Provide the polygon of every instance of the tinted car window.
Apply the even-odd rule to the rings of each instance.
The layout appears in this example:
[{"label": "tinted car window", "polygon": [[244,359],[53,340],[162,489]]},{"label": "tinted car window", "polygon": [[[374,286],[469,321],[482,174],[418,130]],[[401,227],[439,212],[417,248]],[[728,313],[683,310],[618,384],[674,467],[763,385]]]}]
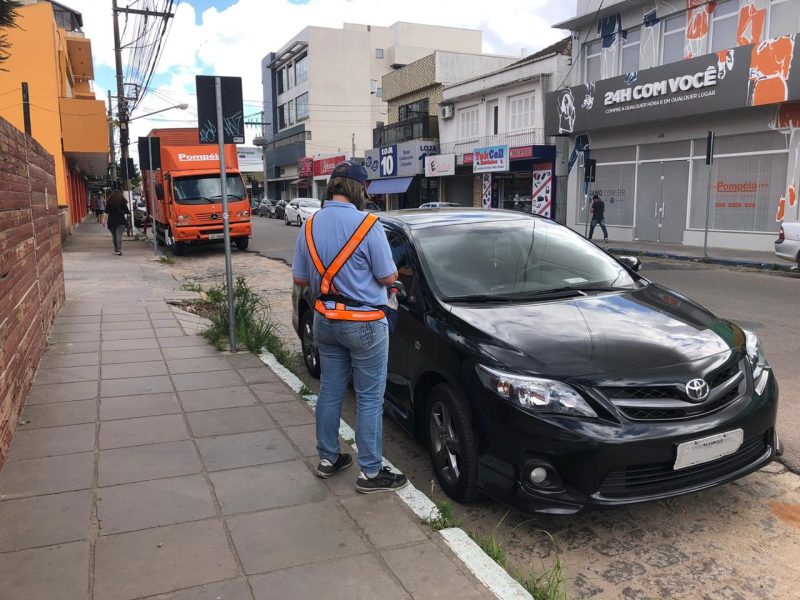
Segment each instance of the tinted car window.
[{"label": "tinted car window", "polygon": [[561,288],[600,285],[627,287],[635,285],[635,280],[622,266],[595,246],[567,228],[541,220],[531,218],[512,221],[487,222],[424,228],[415,232],[419,254],[431,283],[438,295],[446,299],[474,295],[499,295],[544,292]]}]

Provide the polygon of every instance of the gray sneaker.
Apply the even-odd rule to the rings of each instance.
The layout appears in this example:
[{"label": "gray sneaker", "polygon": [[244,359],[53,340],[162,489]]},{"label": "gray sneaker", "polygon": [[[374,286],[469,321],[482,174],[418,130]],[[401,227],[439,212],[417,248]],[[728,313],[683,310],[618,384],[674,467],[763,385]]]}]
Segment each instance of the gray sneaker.
[{"label": "gray sneaker", "polygon": [[352,458],[350,454],[340,453],[335,462],[332,463],[326,459],[321,460],[317,468],[317,473],[320,478],[328,478],[340,470],[342,470],[352,465]]},{"label": "gray sneaker", "polygon": [[374,493],[392,491],[398,490],[403,488],[408,484],[408,480],[404,474],[392,472],[389,467],[383,467],[375,477],[369,478],[362,472],[360,473],[355,486],[357,491],[361,493]]}]

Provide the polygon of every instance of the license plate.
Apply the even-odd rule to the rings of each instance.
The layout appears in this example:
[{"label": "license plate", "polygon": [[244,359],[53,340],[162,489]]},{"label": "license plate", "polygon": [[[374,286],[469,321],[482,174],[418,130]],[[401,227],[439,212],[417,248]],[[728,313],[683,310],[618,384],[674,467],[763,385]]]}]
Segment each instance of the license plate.
[{"label": "license plate", "polygon": [[712,461],[734,453],[738,450],[743,441],[743,429],[738,429],[731,431],[717,434],[683,443],[677,446],[677,455],[673,470],[681,469]]},{"label": "license plate", "polygon": [[208,239],[213,240],[217,240],[224,239],[224,233],[214,233],[208,235]]}]

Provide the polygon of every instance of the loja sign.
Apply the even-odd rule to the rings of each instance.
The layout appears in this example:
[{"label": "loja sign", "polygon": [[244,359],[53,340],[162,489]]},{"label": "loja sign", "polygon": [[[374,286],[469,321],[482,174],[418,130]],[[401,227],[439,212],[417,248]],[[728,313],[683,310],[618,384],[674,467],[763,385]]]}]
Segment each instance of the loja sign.
[{"label": "loja sign", "polygon": [[455,174],[455,154],[445,154],[441,155],[425,156],[425,177],[431,177],[450,176]]}]

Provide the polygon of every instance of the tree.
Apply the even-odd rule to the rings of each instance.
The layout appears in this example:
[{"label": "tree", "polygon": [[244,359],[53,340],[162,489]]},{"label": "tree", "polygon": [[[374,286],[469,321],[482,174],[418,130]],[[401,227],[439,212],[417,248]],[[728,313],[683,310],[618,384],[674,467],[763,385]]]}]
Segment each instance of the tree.
[{"label": "tree", "polygon": [[[15,0],[0,0],[0,31],[7,28],[16,27],[15,21],[18,16],[17,9],[21,7],[21,3]],[[7,40],[7,35],[4,33],[0,33],[0,65],[9,58],[11,45]],[[0,71],[7,71],[1,67],[0,67]]]}]

